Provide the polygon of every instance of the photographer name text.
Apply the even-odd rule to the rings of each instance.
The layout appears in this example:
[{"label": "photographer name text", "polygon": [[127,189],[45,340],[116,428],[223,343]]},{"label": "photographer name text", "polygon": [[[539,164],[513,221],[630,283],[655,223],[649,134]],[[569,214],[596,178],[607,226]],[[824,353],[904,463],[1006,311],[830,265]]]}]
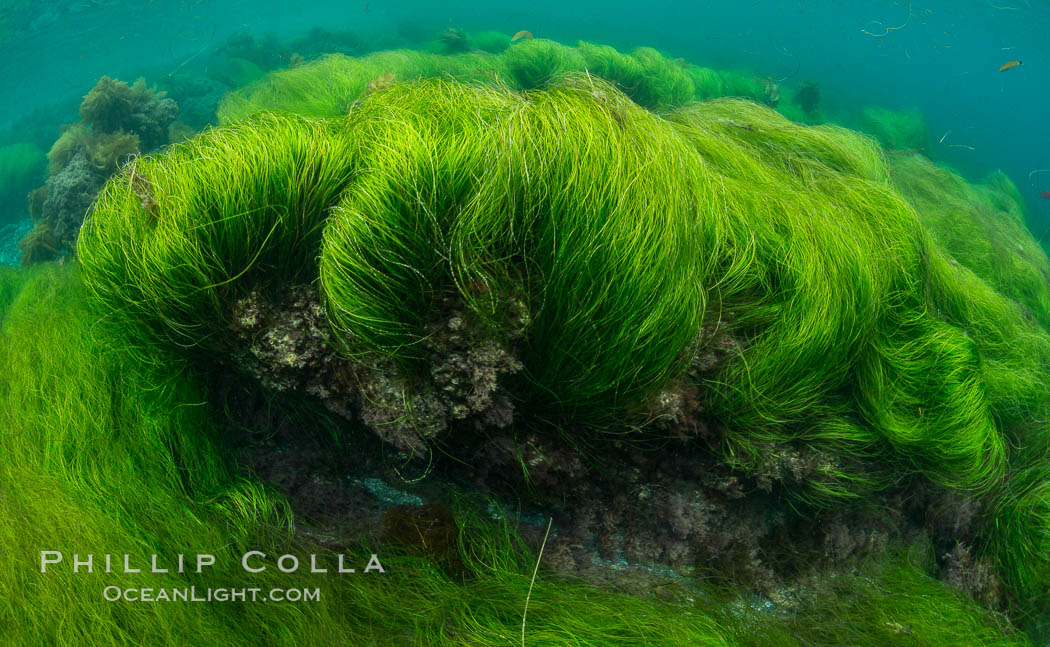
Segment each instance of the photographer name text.
[{"label": "photographer name text", "polygon": [[[46,573],[51,569],[69,568],[75,573],[199,573],[216,566],[216,556],[212,554],[178,554],[174,560],[163,562],[157,554],[150,555],[148,559],[134,558],[128,554],[119,555],[105,554],[75,554],[67,561],[62,551],[40,551],[40,573]],[[274,566],[283,573],[305,572],[319,574],[386,573],[376,553],[372,554],[362,570],[356,569],[362,565],[349,563],[350,556],[342,554],[321,556],[314,554],[299,556],[291,554],[280,555],[273,564],[267,564],[268,555],[260,550],[243,553],[239,561],[241,568],[247,573],[261,573]]]}]

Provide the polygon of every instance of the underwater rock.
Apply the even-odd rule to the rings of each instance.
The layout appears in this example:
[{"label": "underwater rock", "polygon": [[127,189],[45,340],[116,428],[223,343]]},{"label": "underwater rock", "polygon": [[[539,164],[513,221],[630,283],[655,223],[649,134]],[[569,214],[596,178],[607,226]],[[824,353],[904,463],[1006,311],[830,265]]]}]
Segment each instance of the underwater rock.
[{"label": "underwater rock", "polygon": [[360,420],[383,440],[409,456],[426,456],[431,445],[442,434],[448,430],[448,409],[435,391],[425,388],[416,388],[417,383],[403,375],[393,363],[383,362],[376,365],[359,367],[356,374],[360,398]]},{"label": "underwater rock", "polygon": [[327,408],[349,419],[354,400],[353,381],[346,365],[333,350],[331,333],[316,291],[311,285],[287,286],[277,297],[269,298],[257,288],[233,304],[229,328],[234,336],[231,346],[233,363],[240,371],[257,379],[265,389],[274,392],[300,391],[314,396]]},{"label": "underwater rock", "polygon": [[78,152],[56,173],[45,181],[46,197],[43,202],[40,222],[48,225],[56,239],[59,249],[64,249],[68,244],[76,239],[85,216],[95,200],[108,175],[88,159],[84,152]]},{"label": "underwater rock", "polygon": [[167,93],[178,105],[180,121],[196,131],[215,121],[217,107],[229,87],[207,77],[187,74],[178,74],[163,79],[160,83]]},{"label": "underwater rock", "polygon": [[469,50],[469,44],[466,33],[462,30],[450,27],[444,30],[439,36],[439,40],[443,46],[446,53],[453,54],[465,52]]},{"label": "underwater rock", "polygon": [[864,505],[824,512],[814,510],[806,521],[789,513],[784,496],[798,484],[778,474],[757,476],[727,469],[710,450],[693,442],[674,440],[650,447],[614,441],[612,446],[598,434],[574,428],[571,442],[558,433],[532,433],[516,438],[504,435],[471,446],[466,440],[445,447],[445,451],[470,458],[466,472],[459,462],[438,463],[433,471],[461,478],[469,474],[476,488],[518,501],[527,492],[530,505],[554,516],[556,532],[547,546],[558,556],[550,565],[563,573],[601,580],[610,578],[609,569],[662,569],[682,572],[697,567],[708,576],[745,584],[770,596],[783,585],[800,586],[823,570],[838,571],[883,554],[888,546],[924,535],[922,524],[910,521],[905,508],[906,497],[890,492]]},{"label": "underwater rock", "polygon": [[101,133],[114,133],[128,122],[135,107],[137,98],[131,87],[126,83],[103,75],[100,79],[84,98],[80,107],[79,113],[84,122],[90,126],[94,131]]},{"label": "underwater rock", "polygon": [[819,86],[814,82],[805,82],[800,85],[796,91],[793,98],[794,102],[800,107],[805,114],[812,116],[819,110],[821,103],[821,95]]},{"label": "underwater rock", "polygon": [[[837,126],[803,127],[752,101],[723,99],[691,103],[658,116],[601,78],[568,76],[528,93],[443,79],[401,83],[358,100],[338,120],[265,113],[202,134],[160,156],[142,158],[106,186],[77,244],[85,283],[135,347],[168,349],[191,362],[216,359],[219,349],[267,388],[324,399],[334,380],[312,386],[307,370],[342,376],[326,406],[396,450],[397,466],[531,506],[556,518],[553,552],[578,567],[703,568],[747,589],[783,597],[819,569],[842,570],[913,541],[928,541],[939,553],[996,540],[1041,546],[1039,524],[1017,513],[1014,526],[1003,523],[1016,506],[1044,509],[1044,490],[1034,487],[1019,500],[1002,494],[1017,460],[1012,447],[1046,442],[1032,412],[1050,411],[1041,378],[1050,364],[1050,337],[979,277],[953,262],[895,187],[882,150],[873,139]],[[512,46],[505,59],[524,87],[581,53],[534,39]],[[966,505],[908,497],[921,487],[957,492],[967,502],[999,497],[989,512],[971,514]],[[1044,580],[999,556],[995,564],[1033,597]],[[279,73],[288,78],[349,64],[335,57]],[[378,69],[350,66],[356,75],[344,87],[363,91]],[[281,293],[282,285],[317,285],[317,295]]]},{"label": "underwater rock", "polygon": [[740,352],[739,342],[730,333],[731,327],[725,322],[720,321],[713,323],[704,323],[701,334],[701,345],[684,375],[655,396],[651,406],[650,423],[654,431],[661,431],[684,439],[698,436],[707,441],[715,440],[718,428],[705,414],[708,404],[704,391],[699,385],[716,376],[719,368],[735,354]]},{"label": "underwater rock", "polygon": [[991,609],[998,609],[1003,607],[1005,595],[1001,578],[997,575],[992,561],[987,555],[977,556],[962,542],[958,542],[950,553],[944,554],[941,558],[944,564],[941,577],[948,585]]},{"label": "underwater rock", "polygon": [[448,317],[439,325],[432,325],[426,343],[428,355],[433,358],[430,363],[430,376],[435,389],[441,394],[451,420],[461,420],[471,418],[477,427],[487,429],[500,429],[508,427],[514,422],[514,405],[510,395],[504,388],[509,377],[520,372],[524,365],[514,356],[513,344],[523,336],[527,328],[528,314],[519,300],[512,310],[512,319],[502,331],[504,338],[496,338],[476,318],[469,310],[449,304],[445,308]]},{"label": "underwater rock", "polygon": [[[229,59],[239,59],[250,63],[262,70],[268,70],[276,68],[282,65],[281,46],[276,34],[272,32],[266,32],[262,38],[258,38],[247,32],[239,32],[227,38],[224,44],[216,50],[216,56],[223,55]],[[221,60],[216,62],[221,64]]]},{"label": "underwater rock", "polygon": [[[34,217],[48,228],[48,235],[54,237],[58,251],[64,254],[75,242],[84,218],[106,179],[116,173],[122,165],[137,154],[148,152],[167,144],[178,115],[178,106],[173,100],[146,86],[142,78],[131,85],[104,75],[85,97],[80,107],[81,123],[65,126],[61,135],[49,151],[50,175],[45,181],[44,192],[36,196],[39,209]],[[38,258],[31,253],[27,259]],[[27,245],[31,247],[35,244],[30,240]]]},{"label": "underwater rock", "polygon": [[38,263],[61,259],[61,245],[48,223],[40,222],[29,227],[17,245],[20,251],[19,262],[21,266],[26,267]]},{"label": "underwater rock", "polygon": [[[554,517],[554,533],[547,542],[544,565],[559,573],[592,582],[634,587],[658,573],[665,577],[696,568],[707,577],[737,586],[742,584],[775,600],[794,595],[833,573],[848,573],[855,565],[879,558],[892,546],[926,537],[922,520],[909,514],[911,484],[856,507],[820,512],[807,519],[793,515],[782,496],[793,487],[792,476],[774,473],[762,478],[726,469],[712,452],[691,442],[673,441],[668,445],[647,447],[616,441],[611,446],[591,430],[573,429],[572,440],[551,430],[524,435],[486,430],[436,441],[440,450],[430,457],[425,479],[402,485],[432,502],[436,484],[469,482],[511,510],[522,508]],[[359,482],[385,462],[380,448],[354,442],[342,451],[317,451],[314,437],[292,428],[276,433],[281,442],[273,446],[275,432],[288,426],[280,417],[262,424],[247,412],[236,419],[255,428],[258,439],[249,444],[253,472],[283,487],[296,514],[306,516],[312,534],[346,543],[378,536],[415,549],[443,564],[441,546],[449,545],[443,532],[425,541],[410,520],[419,517],[427,528],[442,528],[447,514],[426,512],[432,504],[395,507],[362,494]],[[965,564],[945,561],[942,578],[972,578],[980,573]],[[541,527],[522,521],[518,530],[536,546],[541,538]],[[404,535],[412,539],[406,542],[392,535]],[[601,455],[593,451],[603,443]]]},{"label": "underwater rock", "polygon": [[161,97],[162,93],[156,97],[144,100],[137,103],[126,123],[126,129],[138,135],[141,141],[140,150],[144,152],[150,152],[168,143],[169,126],[175,122],[179,114],[179,108],[173,99]]},{"label": "underwater rock", "polygon": [[140,137],[143,151],[148,152],[167,142],[167,128],[178,117],[178,107],[173,100],[165,98],[163,93],[147,87],[144,80],[140,79],[130,86],[125,82],[103,76],[85,97],[80,107],[80,114],[84,122],[96,133],[111,134],[123,129]]},{"label": "underwater rock", "polygon": [[500,381],[522,369],[520,362],[479,326],[468,312],[452,310],[444,325],[436,325],[425,346],[432,359],[429,379],[410,379],[391,361],[360,362],[340,355],[315,287],[302,285],[287,287],[276,296],[267,296],[259,287],[237,301],[231,311],[229,329],[234,334],[229,344],[230,364],[239,371],[256,378],[264,389],[273,393],[300,392],[316,398],[326,408],[348,420],[360,420],[379,437],[409,454],[425,454],[427,445],[457,421],[469,420],[479,428],[505,428],[514,421],[514,406]]}]

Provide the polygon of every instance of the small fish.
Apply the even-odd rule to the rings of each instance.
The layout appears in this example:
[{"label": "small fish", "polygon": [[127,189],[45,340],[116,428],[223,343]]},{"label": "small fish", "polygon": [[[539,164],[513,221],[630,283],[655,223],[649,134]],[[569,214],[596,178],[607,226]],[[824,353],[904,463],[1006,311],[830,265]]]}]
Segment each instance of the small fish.
[{"label": "small fish", "polygon": [[1022,62],[1019,60],[1012,60],[1006,62],[1000,66],[999,71],[1003,72],[1022,65]]},{"label": "small fish", "polygon": [[510,42],[514,42],[523,39],[531,40],[534,38],[530,31],[522,30],[513,35]]},{"label": "small fish", "polygon": [[1050,200],[1050,191],[1045,191],[1041,193],[1041,198]]}]

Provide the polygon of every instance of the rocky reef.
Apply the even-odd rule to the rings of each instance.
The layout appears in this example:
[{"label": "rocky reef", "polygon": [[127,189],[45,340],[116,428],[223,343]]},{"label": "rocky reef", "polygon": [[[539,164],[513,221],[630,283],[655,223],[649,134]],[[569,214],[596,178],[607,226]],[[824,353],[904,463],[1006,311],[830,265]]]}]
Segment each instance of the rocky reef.
[{"label": "rocky reef", "polygon": [[[353,645],[371,636],[436,644],[504,644],[518,632],[526,602],[530,634],[558,644],[913,644],[1025,644],[1016,621],[1037,636],[1050,596],[1047,567],[1050,334],[1044,293],[1048,262],[1024,231],[1015,193],[1002,177],[977,187],[921,158],[891,156],[873,139],[836,125],[798,125],[770,108],[780,90],[756,80],[751,101],[725,77],[641,49],[626,55],[601,46],[521,39],[496,54],[393,52],[301,62],[229,96],[219,112],[224,124],[156,154],[137,156],[104,184],[76,240],[76,263],[0,277],[6,296],[0,351],[16,358],[0,380],[4,429],[28,442],[3,448],[4,481],[40,483],[5,493],[6,519],[38,516],[33,533],[73,542],[142,532],[167,556],[187,543],[218,542],[226,558],[256,547],[337,557],[383,555],[390,576],[326,580],[324,600],[310,607],[272,608],[259,631]],[[120,621],[144,630],[208,635],[244,622],[236,612],[209,608],[166,625],[165,609],[139,605]],[[1010,222],[987,240],[988,254],[1017,255],[1004,271],[971,257],[927,196],[942,188],[972,228]],[[120,515],[97,514],[97,527],[72,528],[35,506],[39,491],[83,507],[120,500]],[[200,579],[268,586],[309,585],[308,574],[223,570]],[[60,168],[98,168],[83,147],[51,156]],[[96,136],[128,137],[102,117],[86,118]],[[449,33],[444,46],[469,49],[470,39]]]},{"label": "rocky reef", "polygon": [[34,222],[34,231],[22,240],[22,263],[26,265],[57,258],[70,252],[84,219],[105,181],[117,172],[121,166],[136,155],[153,151],[178,137],[178,105],[162,93],[148,87],[142,78],[132,85],[104,75],[84,98],[80,106],[81,123],[67,125],[48,153],[49,174],[44,184],[29,194],[30,215]]}]

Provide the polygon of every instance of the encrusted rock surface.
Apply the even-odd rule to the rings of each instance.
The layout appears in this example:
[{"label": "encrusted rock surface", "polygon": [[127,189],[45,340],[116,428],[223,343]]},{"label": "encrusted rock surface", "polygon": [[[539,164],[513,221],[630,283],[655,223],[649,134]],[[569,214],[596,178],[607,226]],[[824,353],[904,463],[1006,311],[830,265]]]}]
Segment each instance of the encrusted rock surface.
[{"label": "encrusted rock surface", "polygon": [[[426,329],[424,360],[414,372],[381,357],[348,358],[334,341],[315,287],[301,284],[275,292],[252,291],[232,307],[229,368],[253,378],[262,393],[300,394],[321,404],[341,420],[343,443],[328,447],[317,435],[282,420],[256,420],[256,436],[242,445],[242,459],[257,476],[280,486],[312,535],[334,545],[367,537],[380,540],[391,506],[436,504],[447,486],[483,493],[499,503],[492,514],[514,520],[524,538],[538,545],[548,518],[554,521],[543,559],[548,568],[627,588],[696,572],[742,585],[784,605],[823,572],[844,572],[905,542],[927,541],[939,552],[943,579],[992,608],[1002,603],[1001,586],[986,560],[973,558],[969,548],[979,507],[969,499],[914,481],[905,482],[853,506],[809,510],[791,495],[815,473],[836,467],[834,458],[801,444],[769,450],[761,467],[746,474],[726,466],[715,449],[727,431],[709,415],[700,384],[739,350],[727,327],[710,324],[686,374],[651,400],[646,422],[652,434],[616,434],[583,427],[556,427],[520,412],[513,385],[524,371],[515,351],[529,328],[525,307],[513,309],[512,325],[489,326],[451,299]],[[380,492],[404,490],[398,501]],[[243,404],[247,418],[258,404]]]},{"label": "encrusted rock surface", "polygon": [[327,408],[350,421],[359,421],[384,441],[411,455],[424,455],[429,445],[454,425],[467,424],[475,429],[508,427],[514,420],[514,405],[507,391],[501,388],[501,380],[520,371],[522,367],[507,344],[502,344],[461,309],[452,309],[448,317],[432,325],[424,346],[430,360],[422,375],[410,375],[391,360],[379,357],[346,358],[333,338],[317,290],[313,286],[301,285],[284,289],[276,295],[266,295],[258,288],[235,302],[230,315],[231,344],[230,359],[237,370],[256,379],[264,389],[277,393],[295,391],[313,396]]},{"label": "encrusted rock surface", "polygon": [[349,419],[353,417],[352,410],[356,389],[348,363],[339,357],[335,350],[326,318],[315,288],[308,285],[297,285],[286,289],[276,299],[265,296],[258,288],[235,302],[232,310],[230,328],[234,335],[231,358],[239,370],[257,379],[264,389],[274,392],[300,391],[315,397],[327,408]]},{"label": "encrusted rock surface", "polygon": [[46,180],[46,197],[43,203],[42,219],[50,225],[55,236],[63,243],[69,243],[76,240],[88,210],[94,202],[108,175],[89,162],[84,152],[78,152],[60,171]]}]

